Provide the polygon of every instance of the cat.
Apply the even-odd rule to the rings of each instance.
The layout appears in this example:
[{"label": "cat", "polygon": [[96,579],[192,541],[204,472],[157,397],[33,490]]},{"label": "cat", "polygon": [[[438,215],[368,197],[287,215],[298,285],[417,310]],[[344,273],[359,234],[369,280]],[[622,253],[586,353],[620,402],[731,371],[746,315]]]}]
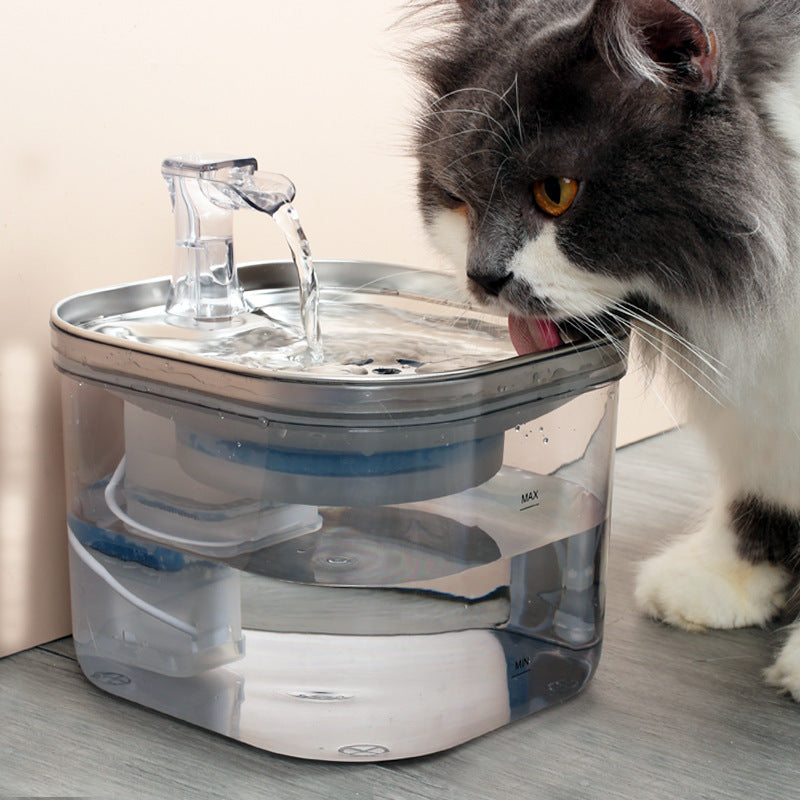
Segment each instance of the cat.
[{"label": "cat", "polygon": [[[641,565],[634,592],[637,604],[648,616],[690,630],[765,625],[796,599],[800,585],[800,95],[800,0],[418,0],[415,9],[437,33],[420,48],[417,65],[425,90],[415,138],[419,201],[425,224],[441,250],[464,269],[472,297],[508,314],[512,339],[521,353],[546,349],[591,326],[601,336],[616,319],[629,320],[646,352],[656,352],[685,398],[688,416],[703,433],[718,470],[719,487],[706,523]],[[800,702],[800,624],[795,624],[765,678]]]}]

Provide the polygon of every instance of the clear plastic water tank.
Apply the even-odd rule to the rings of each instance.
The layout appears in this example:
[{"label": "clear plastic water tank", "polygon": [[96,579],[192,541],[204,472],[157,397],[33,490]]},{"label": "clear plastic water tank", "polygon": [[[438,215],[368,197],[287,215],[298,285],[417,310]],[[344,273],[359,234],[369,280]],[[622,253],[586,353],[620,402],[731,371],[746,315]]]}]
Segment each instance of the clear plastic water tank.
[{"label": "clear plastic water tank", "polygon": [[[79,662],[88,679],[108,692],[271,751],[309,758],[353,761],[403,758],[448,748],[577,694],[597,668],[603,636],[604,588],[618,383],[625,369],[626,336],[567,344],[551,352],[519,357],[510,345],[505,320],[453,302],[453,282],[442,274],[380,264],[340,261],[320,263],[321,316],[363,326],[360,348],[337,374],[321,374],[312,366],[274,370],[259,319],[297,313],[296,273],[290,263],[254,264],[239,271],[246,308],[260,310],[226,329],[151,324],[170,296],[171,282],[158,280],[90,292],[60,302],[52,315],[52,354],[62,377],[74,639]],[[441,358],[424,363],[416,354],[377,357],[371,329],[415,325]]]}]

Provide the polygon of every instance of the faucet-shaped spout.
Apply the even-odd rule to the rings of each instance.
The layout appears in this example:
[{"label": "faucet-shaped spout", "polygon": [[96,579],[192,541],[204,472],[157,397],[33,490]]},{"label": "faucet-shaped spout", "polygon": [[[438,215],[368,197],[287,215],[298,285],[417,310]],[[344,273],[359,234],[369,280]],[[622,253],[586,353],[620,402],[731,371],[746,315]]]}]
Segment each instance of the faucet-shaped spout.
[{"label": "faucet-shaped spout", "polygon": [[233,211],[242,208],[251,208],[271,215],[294,199],[295,187],[284,175],[258,172],[256,158],[236,158],[220,156],[186,156],[165,159],[162,164],[162,174],[167,183],[175,217],[176,258],[171,287],[166,306],[167,313],[183,324],[229,322],[248,310],[238,278],[233,251]]}]

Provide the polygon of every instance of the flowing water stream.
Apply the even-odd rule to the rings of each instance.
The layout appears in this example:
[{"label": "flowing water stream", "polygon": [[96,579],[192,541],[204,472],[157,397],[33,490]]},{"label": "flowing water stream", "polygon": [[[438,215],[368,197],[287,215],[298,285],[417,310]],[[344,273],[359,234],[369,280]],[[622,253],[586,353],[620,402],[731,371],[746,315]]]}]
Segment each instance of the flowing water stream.
[{"label": "flowing water stream", "polygon": [[285,235],[298,273],[300,300],[300,311],[303,328],[312,363],[320,363],[323,359],[323,349],[319,318],[319,289],[309,243],[302,228],[298,214],[291,204],[284,204],[273,214],[273,218]]}]

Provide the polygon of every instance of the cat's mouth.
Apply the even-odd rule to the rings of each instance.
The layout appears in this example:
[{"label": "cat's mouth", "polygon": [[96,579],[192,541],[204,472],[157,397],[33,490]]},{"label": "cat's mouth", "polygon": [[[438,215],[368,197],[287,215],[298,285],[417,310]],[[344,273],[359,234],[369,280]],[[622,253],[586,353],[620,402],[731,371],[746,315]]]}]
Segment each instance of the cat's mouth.
[{"label": "cat's mouth", "polygon": [[529,316],[522,316],[511,313],[508,317],[508,327],[512,344],[519,355],[528,355],[553,350],[563,345],[573,345],[590,340],[589,329],[606,332],[618,326],[604,314],[595,319],[575,320],[570,319],[555,321],[548,318]]},{"label": "cat's mouth", "polygon": [[558,327],[552,320],[529,317],[525,317],[509,314],[508,324],[511,341],[515,349],[520,356],[554,349],[565,342]]},{"label": "cat's mouth", "polygon": [[511,313],[508,318],[508,325],[511,341],[519,356],[548,351],[566,344],[575,344],[588,338],[579,325],[569,320],[556,322],[548,318],[521,316]]},{"label": "cat's mouth", "polygon": [[491,306],[508,313],[508,328],[512,345],[520,356],[550,351],[565,345],[576,345],[590,341],[598,335],[602,338],[612,335],[626,324],[626,314],[601,309],[592,314],[571,316],[562,312],[549,298],[540,296],[526,283],[509,291],[509,284],[513,284],[514,272],[508,272],[497,278],[479,273],[469,275],[468,288],[480,303]]},{"label": "cat's mouth", "polygon": [[540,296],[525,281],[514,281],[514,272],[506,272],[498,277],[477,270],[474,274],[468,273],[467,287],[479,303],[494,307],[508,313],[508,326],[511,342],[519,356],[550,351],[565,345],[574,345],[589,341],[596,334],[606,335],[619,326],[620,318],[616,323],[608,312],[601,310],[592,315],[565,316],[549,298]]}]

